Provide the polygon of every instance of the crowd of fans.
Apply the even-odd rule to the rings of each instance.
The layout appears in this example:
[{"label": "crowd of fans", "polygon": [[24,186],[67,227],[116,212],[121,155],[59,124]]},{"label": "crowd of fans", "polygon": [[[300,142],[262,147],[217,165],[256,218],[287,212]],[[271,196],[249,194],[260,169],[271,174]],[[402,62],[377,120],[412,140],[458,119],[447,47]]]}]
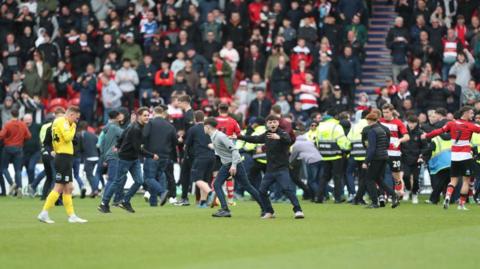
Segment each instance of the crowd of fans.
[{"label": "crowd of fans", "polygon": [[325,111],[336,105],[339,111],[353,111],[355,86],[360,82],[360,64],[365,57],[364,48],[367,38],[368,10],[363,0],[313,1],[288,1],[284,0],[264,1],[171,0],[163,1],[141,0],[102,0],[80,1],[44,0],[31,1],[5,0],[1,3],[0,16],[1,64],[0,99],[4,102],[1,119],[6,122],[11,106],[18,107],[21,116],[25,113],[33,113],[38,124],[43,116],[60,106],[78,105],[82,112],[82,118],[95,128],[106,123],[108,112],[123,106],[132,111],[135,107],[144,106],[153,107],[159,104],[168,105],[170,117],[182,117],[174,99],[184,93],[192,96],[194,108],[200,108],[210,115],[221,102],[228,103],[239,122],[246,123],[249,118],[268,115],[272,103],[280,104],[284,115],[290,115],[293,121],[305,121],[313,111]]}]

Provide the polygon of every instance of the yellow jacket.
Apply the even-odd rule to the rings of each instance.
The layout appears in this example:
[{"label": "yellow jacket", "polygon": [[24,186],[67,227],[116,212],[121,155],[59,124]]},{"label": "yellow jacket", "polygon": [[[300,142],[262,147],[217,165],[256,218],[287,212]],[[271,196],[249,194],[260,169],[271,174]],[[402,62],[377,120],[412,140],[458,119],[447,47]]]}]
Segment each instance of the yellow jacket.
[{"label": "yellow jacket", "polygon": [[326,161],[330,161],[335,160],[342,158],[342,152],[350,149],[350,142],[345,135],[344,131],[342,127],[337,120],[332,118],[319,123],[317,130],[317,146],[319,151],[322,156],[322,160]]},{"label": "yellow jacket", "polygon": [[56,154],[66,154],[73,155],[74,151],[73,142],[76,130],[76,124],[74,123],[70,124],[65,117],[60,117],[55,119],[52,125],[52,139],[53,149]]}]

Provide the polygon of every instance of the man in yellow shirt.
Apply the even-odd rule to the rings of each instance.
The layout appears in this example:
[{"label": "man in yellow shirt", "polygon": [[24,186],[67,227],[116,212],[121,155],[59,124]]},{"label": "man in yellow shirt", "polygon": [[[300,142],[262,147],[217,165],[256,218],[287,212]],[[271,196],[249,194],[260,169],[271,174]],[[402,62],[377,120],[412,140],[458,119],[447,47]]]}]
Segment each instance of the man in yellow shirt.
[{"label": "man in yellow shirt", "polygon": [[87,221],[76,216],[74,212],[72,196],[73,188],[73,178],[72,174],[74,149],[73,146],[73,142],[76,130],[76,123],[80,116],[80,110],[76,107],[71,107],[67,109],[65,116],[55,119],[51,127],[54,158],[54,164],[56,173],[55,178],[55,186],[46,199],[42,212],[38,215],[38,219],[42,222],[49,224],[53,224],[55,222],[48,216],[48,211],[55,206],[55,204],[61,193],[63,196],[63,204],[69,217],[67,222],[74,223],[86,223]]}]

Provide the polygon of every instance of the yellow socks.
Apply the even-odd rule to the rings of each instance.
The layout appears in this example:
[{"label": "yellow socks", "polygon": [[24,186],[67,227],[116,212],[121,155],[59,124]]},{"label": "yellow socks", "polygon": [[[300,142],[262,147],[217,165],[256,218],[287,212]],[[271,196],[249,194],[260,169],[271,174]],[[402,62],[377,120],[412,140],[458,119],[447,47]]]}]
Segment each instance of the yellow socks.
[{"label": "yellow socks", "polygon": [[74,210],[72,196],[71,194],[63,194],[63,204],[65,208],[67,215],[70,216],[74,215]]},{"label": "yellow socks", "polygon": [[[54,207],[56,202],[58,199],[60,195],[61,194],[57,192],[53,190],[52,190],[47,197],[47,198],[44,205],[43,210],[46,211],[47,211]],[[71,199],[71,196],[70,197]]]}]

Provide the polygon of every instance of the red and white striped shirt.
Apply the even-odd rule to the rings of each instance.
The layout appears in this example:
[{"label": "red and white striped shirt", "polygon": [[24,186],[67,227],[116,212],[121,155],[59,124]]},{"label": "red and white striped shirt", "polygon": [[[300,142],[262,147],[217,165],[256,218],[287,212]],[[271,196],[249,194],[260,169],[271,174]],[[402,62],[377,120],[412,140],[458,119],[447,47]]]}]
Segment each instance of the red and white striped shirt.
[{"label": "red and white striped shirt", "polygon": [[471,122],[460,119],[459,120],[451,121],[449,122],[441,128],[434,130],[426,135],[427,138],[432,138],[446,132],[450,133],[452,139],[451,158],[452,161],[458,161],[467,160],[472,158],[471,145],[470,141],[473,133],[480,133],[480,126]]},{"label": "red and white striped shirt", "polygon": [[408,132],[405,126],[401,120],[397,119],[387,120],[383,118],[379,120],[381,124],[387,127],[390,131],[390,143],[388,151],[388,155],[393,157],[397,157],[401,156],[401,152],[399,143],[398,142],[401,137],[408,133]]},{"label": "red and white striped shirt", "polygon": [[302,105],[302,110],[306,110],[310,109],[314,107],[318,107],[317,97],[320,93],[320,89],[318,85],[314,83],[310,84],[302,83],[298,89],[296,89],[294,93],[299,95],[298,96],[299,100]]}]

